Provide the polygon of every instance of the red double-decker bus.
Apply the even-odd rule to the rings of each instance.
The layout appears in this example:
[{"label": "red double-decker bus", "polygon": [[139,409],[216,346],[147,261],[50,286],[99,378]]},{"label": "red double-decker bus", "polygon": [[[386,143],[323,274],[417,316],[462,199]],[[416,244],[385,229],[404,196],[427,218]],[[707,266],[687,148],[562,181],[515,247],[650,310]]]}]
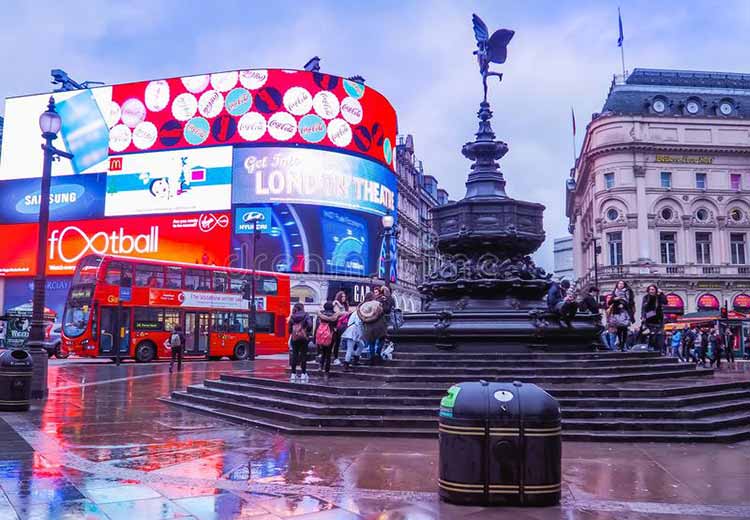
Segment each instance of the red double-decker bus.
[{"label": "red double-decker bus", "polygon": [[[243,288],[251,279],[251,271],[224,267],[146,260],[106,255],[89,255],[80,260],[75,270],[62,321],[63,344],[67,350],[80,356],[116,358],[117,327],[120,326],[120,357],[146,362],[171,356],[165,344],[175,326],[180,324],[185,336],[184,355],[188,357],[247,359],[250,354],[250,320],[249,301],[243,297]],[[288,275],[256,271],[256,354],[282,353],[288,350],[286,319],[290,309],[290,281]]]}]

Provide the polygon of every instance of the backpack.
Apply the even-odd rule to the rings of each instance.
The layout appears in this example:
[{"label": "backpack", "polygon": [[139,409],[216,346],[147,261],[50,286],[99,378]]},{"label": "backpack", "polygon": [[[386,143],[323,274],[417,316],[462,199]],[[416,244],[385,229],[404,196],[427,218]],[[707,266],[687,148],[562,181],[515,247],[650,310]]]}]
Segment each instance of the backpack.
[{"label": "backpack", "polygon": [[328,346],[332,345],[333,341],[333,335],[332,326],[327,322],[321,321],[318,326],[315,336],[315,341],[317,345],[322,346]]},{"label": "backpack", "polygon": [[170,343],[171,347],[181,347],[182,345],[182,339],[179,333],[175,332],[174,331],[170,337]]},{"label": "backpack", "polygon": [[305,321],[304,319],[300,321],[293,323],[291,337],[292,341],[307,340],[307,332],[305,326]]},{"label": "backpack", "polygon": [[348,322],[350,317],[350,313],[344,313],[339,318],[337,322],[336,327],[338,333],[341,334],[348,328]]}]

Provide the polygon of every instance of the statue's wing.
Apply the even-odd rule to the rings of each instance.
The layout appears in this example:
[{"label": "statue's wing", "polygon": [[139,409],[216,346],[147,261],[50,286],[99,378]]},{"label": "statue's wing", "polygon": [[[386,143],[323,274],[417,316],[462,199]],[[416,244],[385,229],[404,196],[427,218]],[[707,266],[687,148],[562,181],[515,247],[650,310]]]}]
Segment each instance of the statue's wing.
[{"label": "statue's wing", "polygon": [[487,27],[485,23],[475,14],[472,15],[473,28],[477,42],[483,42],[488,40],[489,36],[489,32]]},{"label": "statue's wing", "polygon": [[493,33],[489,40],[488,47],[488,56],[490,61],[494,63],[501,64],[505,62],[507,57],[507,46],[514,35],[514,31],[506,29],[500,29]]}]

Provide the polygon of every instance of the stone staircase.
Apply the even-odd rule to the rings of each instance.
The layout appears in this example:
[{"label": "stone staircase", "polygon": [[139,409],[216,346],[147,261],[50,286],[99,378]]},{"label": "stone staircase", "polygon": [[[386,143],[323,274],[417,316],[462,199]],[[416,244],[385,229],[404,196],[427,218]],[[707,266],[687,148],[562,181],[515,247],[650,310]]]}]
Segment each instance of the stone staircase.
[{"label": "stone staircase", "polygon": [[623,353],[557,353],[515,354],[416,352],[400,352],[393,361],[376,367],[360,366],[349,372],[333,371],[329,384],[323,384],[314,363],[308,365],[312,381],[308,384],[289,383],[282,374],[228,374],[174,392],[166,402],[234,421],[291,434],[323,434],[327,435],[433,437],[437,435],[437,413],[440,399],[452,383],[482,379],[493,381],[520,381],[539,384],[559,400],[563,417],[563,438],[567,440],[594,441],[733,442],[750,437],[750,381],[716,382],[711,369],[697,369],[651,352]]}]

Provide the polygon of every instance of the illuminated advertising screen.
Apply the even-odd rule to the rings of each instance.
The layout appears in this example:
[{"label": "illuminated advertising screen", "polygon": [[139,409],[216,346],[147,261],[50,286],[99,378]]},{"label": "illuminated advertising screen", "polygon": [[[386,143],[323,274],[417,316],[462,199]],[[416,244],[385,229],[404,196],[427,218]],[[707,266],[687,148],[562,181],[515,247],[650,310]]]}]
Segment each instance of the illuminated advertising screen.
[{"label": "illuminated advertising screen", "polygon": [[[77,263],[85,254],[98,253],[212,265],[226,265],[231,232],[229,212],[215,212],[162,216],[114,218],[95,220],[50,223],[47,250],[47,274],[59,275],[72,274]],[[35,274],[34,263],[37,229],[36,224],[0,225],[0,233],[7,238],[5,247],[0,250],[0,272],[10,276],[31,276]]]},{"label": "illuminated advertising screen", "polygon": [[238,148],[234,149],[232,200],[234,204],[265,202],[277,202],[310,204],[350,209],[381,215],[395,211],[397,185],[395,175],[388,169],[373,161],[350,155],[305,148],[254,147],[250,148]]},{"label": "illuminated advertising screen", "polygon": [[[50,219],[54,221],[96,219],[104,216],[104,202],[106,187],[106,173],[88,175],[57,176],[52,178],[50,197]],[[35,178],[0,181],[0,193],[2,200],[0,207],[0,223],[37,222],[40,203],[40,178]]]},{"label": "illuminated advertising screen", "polygon": [[[56,108],[62,119],[62,126],[57,138],[52,143],[56,148],[74,154],[73,160],[64,159],[52,162],[52,175],[64,175],[106,172],[109,149],[110,108],[113,87],[100,87],[90,90],[55,92]],[[43,156],[40,146],[42,142],[38,121],[40,115],[47,109],[50,93],[30,96],[7,98],[5,105],[2,151],[0,155],[0,180],[37,177],[42,176]]]},{"label": "illuminated advertising screen", "polygon": [[201,149],[133,154],[110,157],[107,181],[105,214],[109,216],[199,211],[229,210],[230,206],[232,174],[232,147],[210,147]]},{"label": "illuminated advertising screen", "polygon": [[[347,79],[317,72],[270,69],[254,69],[122,84],[77,91],[55,92],[54,96],[64,124],[53,146],[74,154],[73,161],[63,160],[53,164],[53,176],[107,171],[107,158],[124,154],[225,145],[270,144],[306,145],[365,156],[394,169],[397,124],[395,111],[385,97],[370,87]],[[39,115],[46,110],[50,94],[41,94],[6,99],[4,133],[0,158],[0,180],[41,176],[42,168],[41,138],[38,123]]]},{"label": "illuminated advertising screen", "polygon": [[[380,218],[374,214],[333,207],[296,204],[269,203],[234,207],[235,229],[240,223],[244,214],[270,213],[266,229],[260,233],[256,243],[256,269],[286,272],[308,272],[365,276],[375,276],[382,271],[382,242]],[[236,266],[249,268],[252,251],[252,232],[240,233],[235,230],[232,239],[232,251]]]},{"label": "illuminated advertising screen", "polygon": [[[33,295],[33,280],[16,278],[6,280],[4,289],[3,312],[18,308],[32,301]],[[46,282],[45,301],[45,307],[51,310],[55,313],[58,323],[63,315],[64,306],[71,283],[71,277],[70,276],[58,277],[48,278]]]}]

